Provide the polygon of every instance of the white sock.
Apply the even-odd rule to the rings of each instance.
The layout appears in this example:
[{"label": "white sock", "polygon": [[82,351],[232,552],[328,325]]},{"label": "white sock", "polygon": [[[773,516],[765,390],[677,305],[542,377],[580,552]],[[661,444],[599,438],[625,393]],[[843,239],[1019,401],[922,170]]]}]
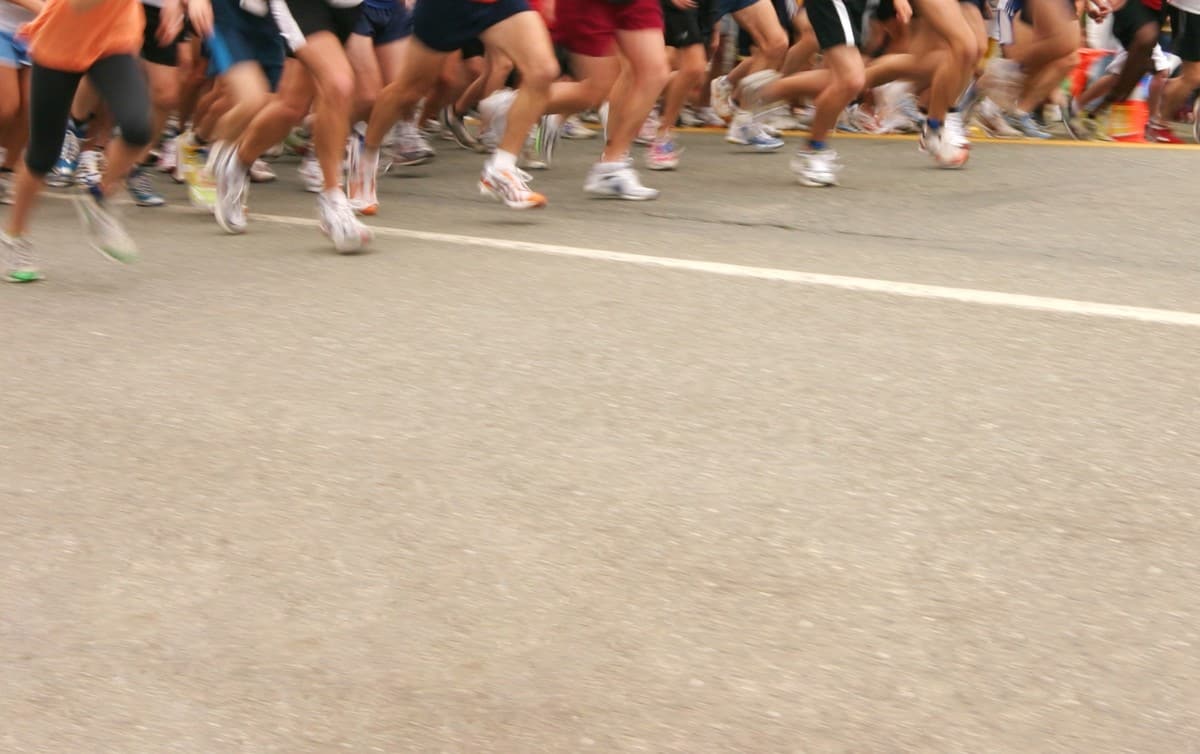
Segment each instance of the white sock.
[{"label": "white sock", "polygon": [[497,148],[493,155],[491,163],[493,168],[497,170],[512,170],[516,168],[516,155]]}]

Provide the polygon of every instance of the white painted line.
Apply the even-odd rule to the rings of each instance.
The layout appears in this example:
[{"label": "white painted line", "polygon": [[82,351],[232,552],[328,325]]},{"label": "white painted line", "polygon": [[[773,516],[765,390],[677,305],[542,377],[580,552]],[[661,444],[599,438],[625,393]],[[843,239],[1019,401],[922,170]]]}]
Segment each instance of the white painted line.
[{"label": "white painted line", "polygon": [[[755,279],[911,298],[957,302],[965,304],[1188,327],[1200,327],[1200,313],[1112,304],[1048,297],[807,272],[577,247],[423,231],[372,225],[377,236],[411,239],[462,246],[470,246],[619,263],[742,278]],[[315,219],[265,214],[250,214],[251,219],[287,225],[314,227],[318,224]]]}]

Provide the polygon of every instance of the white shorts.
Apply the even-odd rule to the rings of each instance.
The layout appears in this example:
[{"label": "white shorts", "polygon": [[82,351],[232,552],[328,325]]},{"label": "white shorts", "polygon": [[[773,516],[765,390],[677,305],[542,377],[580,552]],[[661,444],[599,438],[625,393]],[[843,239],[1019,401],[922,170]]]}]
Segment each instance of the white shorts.
[{"label": "white shorts", "polygon": [[991,16],[987,23],[989,36],[1003,46],[1012,45],[1015,40],[1013,28],[1014,20],[1017,13],[1011,9],[1008,0],[998,0],[992,7]]}]

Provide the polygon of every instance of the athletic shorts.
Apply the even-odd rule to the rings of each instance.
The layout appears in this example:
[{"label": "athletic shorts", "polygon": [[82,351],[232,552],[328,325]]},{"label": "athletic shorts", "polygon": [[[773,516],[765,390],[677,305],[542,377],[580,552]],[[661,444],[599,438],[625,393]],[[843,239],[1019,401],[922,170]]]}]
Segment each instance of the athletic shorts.
[{"label": "athletic shorts", "polygon": [[671,0],[661,0],[664,20],[664,34],[665,42],[668,47],[681,48],[697,45],[708,45],[711,39],[713,30],[717,20],[715,13],[715,0],[697,0],[697,7],[688,9],[678,9]]},{"label": "athletic shorts", "polygon": [[1200,62],[1200,14],[1191,13],[1184,10],[1172,7],[1173,50],[1184,62]]},{"label": "athletic shorts", "polygon": [[1126,50],[1130,47],[1138,30],[1147,25],[1151,25],[1155,28],[1156,37],[1165,20],[1165,12],[1161,10],[1155,10],[1148,7],[1139,0],[1128,0],[1122,7],[1113,12],[1113,20],[1112,33]]},{"label": "athletic shorts", "polygon": [[[789,47],[794,43],[794,30],[791,20],[794,13],[799,11],[793,0],[770,0],[780,25],[787,35]],[[738,53],[745,58],[751,55],[753,43],[753,38],[744,28],[738,27]]]},{"label": "athletic shorts", "polygon": [[759,0],[717,0],[716,6],[714,12],[717,19],[733,14],[756,4]]},{"label": "athletic shorts", "polygon": [[404,39],[411,35],[413,26],[412,17],[403,2],[395,1],[387,8],[378,7],[369,3],[364,3],[361,14],[352,33],[373,39],[376,46],[384,45]]},{"label": "athletic shorts", "polygon": [[257,62],[266,76],[272,91],[276,90],[282,75],[285,57],[285,45],[272,15],[260,16],[243,9],[237,0],[211,0],[214,23],[212,36],[204,43],[204,53],[208,58],[208,76],[215,77],[223,75],[236,65],[248,62]]},{"label": "athletic shorts", "polygon": [[8,68],[18,68],[31,66],[31,62],[26,45],[11,34],[7,32],[0,31],[0,66]]},{"label": "athletic shorts", "polygon": [[141,50],[141,58],[148,62],[161,65],[174,67],[178,65],[178,58],[177,45],[182,41],[184,36],[182,32],[175,40],[165,47],[160,45],[157,38],[161,15],[161,9],[153,5],[143,4],[145,15],[145,25],[143,35],[143,44]]},{"label": "athletic shorts", "polygon": [[660,0],[630,0],[621,4],[607,0],[559,0],[556,11],[555,41],[575,54],[591,57],[607,57],[615,54],[615,39],[617,31],[664,30],[664,21]]},{"label": "athletic shorts", "polygon": [[804,6],[818,42],[822,51],[841,46],[859,47],[862,42],[862,26],[861,21],[865,12],[865,0],[807,0]]},{"label": "athletic shorts", "polygon": [[519,13],[531,10],[526,0],[496,0],[489,2],[478,0],[418,0],[413,11],[413,33],[421,43],[433,50],[441,52],[452,52],[460,49],[492,27]]},{"label": "athletic shorts", "polygon": [[349,4],[344,0],[340,0],[336,6],[325,0],[270,0],[270,8],[279,29],[290,51],[294,53],[304,47],[308,37],[321,32],[331,32],[344,44],[357,24],[362,8],[361,4]]}]

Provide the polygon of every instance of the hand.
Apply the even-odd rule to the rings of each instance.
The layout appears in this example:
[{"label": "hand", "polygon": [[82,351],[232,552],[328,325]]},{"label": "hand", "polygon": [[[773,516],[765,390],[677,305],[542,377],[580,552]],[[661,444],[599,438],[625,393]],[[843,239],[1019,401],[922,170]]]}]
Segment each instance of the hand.
[{"label": "hand", "polygon": [[912,6],[908,0],[894,0],[894,5],[896,13],[896,17],[901,23],[906,25],[911,21],[913,14]]},{"label": "hand", "polygon": [[194,30],[203,39],[207,39],[213,32],[213,14],[210,0],[188,0],[188,17]]},{"label": "hand", "polygon": [[677,8],[681,10],[687,10],[696,8],[697,6],[696,0],[671,0],[672,4]]},{"label": "hand", "polygon": [[165,0],[160,11],[160,20],[156,34],[156,39],[160,46],[166,47],[175,43],[183,29],[183,12],[181,0]]},{"label": "hand", "polygon": [[1099,22],[1111,14],[1114,9],[1113,5],[1107,0],[1088,0],[1087,13],[1094,21]]}]

